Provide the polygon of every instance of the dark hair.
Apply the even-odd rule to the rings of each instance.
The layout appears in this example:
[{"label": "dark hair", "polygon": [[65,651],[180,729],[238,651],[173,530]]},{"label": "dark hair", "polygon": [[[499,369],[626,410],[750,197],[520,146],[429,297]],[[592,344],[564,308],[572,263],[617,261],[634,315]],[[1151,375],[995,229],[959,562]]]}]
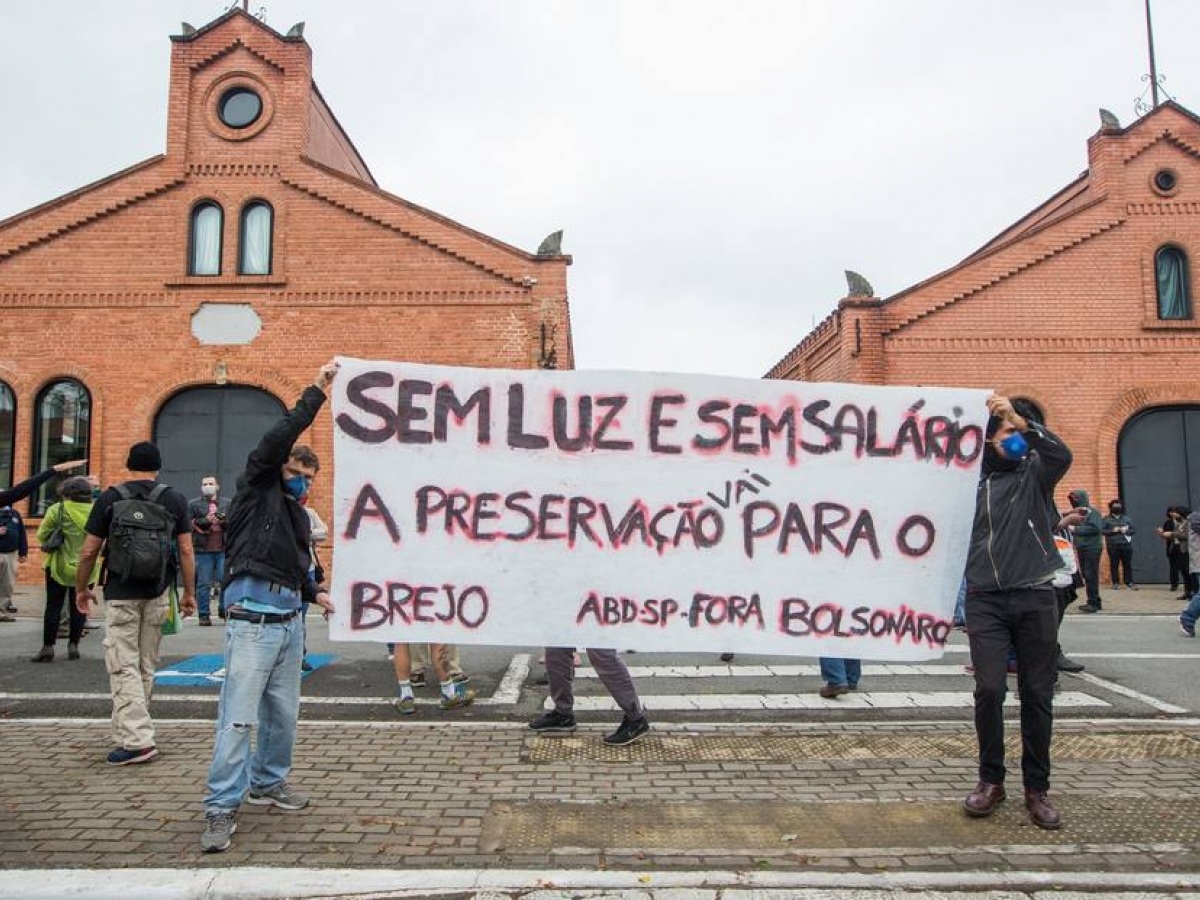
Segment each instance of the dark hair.
[{"label": "dark hair", "polygon": [[72,500],[91,500],[92,486],[85,476],[73,476],[63,480],[58,486],[57,492],[61,498]]},{"label": "dark hair", "polygon": [[1109,502],[1108,506],[1110,510],[1115,506],[1124,506],[1123,501],[1119,498],[1115,498]]},{"label": "dark hair", "polygon": [[314,451],[308,445],[296,445],[292,449],[289,455],[289,460],[294,460],[302,465],[313,469],[318,472],[320,468],[319,460]]},{"label": "dark hair", "polygon": [[1041,409],[1032,401],[1025,398],[1017,398],[1012,401],[1013,410],[1020,416],[1028,421],[1041,425],[1045,425],[1045,418]]},{"label": "dark hair", "polygon": [[214,480],[219,482],[219,479],[217,475],[212,473],[207,473],[202,476],[202,481],[206,479],[211,478]]}]

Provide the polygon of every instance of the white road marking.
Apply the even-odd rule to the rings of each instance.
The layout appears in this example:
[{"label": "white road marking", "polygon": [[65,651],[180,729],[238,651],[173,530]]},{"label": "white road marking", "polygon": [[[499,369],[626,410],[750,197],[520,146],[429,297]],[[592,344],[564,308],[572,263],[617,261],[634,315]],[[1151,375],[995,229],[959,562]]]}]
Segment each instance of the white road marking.
[{"label": "white road marking", "polygon": [[1163,712],[1176,714],[1187,713],[1189,710],[1166,702],[1103,678],[1098,677],[1089,673],[1073,673],[1070,677],[1084,681],[1112,692],[1141,702]]},{"label": "white road marking", "polygon": [[[973,694],[969,692],[851,692],[834,699],[821,698],[815,691],[807,694],[708,694],[641,695],[643,702],[649,711],[778,710],[803,709],[910,709],[933,708],[971,708],[974,704]],[[1054,705],[1059,708],[1106,707],[1112,705],[1091,695],[1080,692],[1062,691],[1054,696]],[[608,696],[576,696],[574,704],[575,711],[613,711],[618,709],[616,702]],[[1005,706],[1018,706],[1019,700],[1010,694]],[[548,710],[553,708],[553,701],[547,697],[543,707]]]},{"label": "white road marking", "polygon": [[[476,699],[473,705],[482,706],[513,705],[519,701],[521,687],[528,676],[531,664],[531,654],[515,654],[506,672],[493,695]],[[105,693],[67,692],[0,692],[0,700],[31,701],[45,700],[64,701],[110,701],[112,695]],[[328,696],[301,696],[301,705],[385,706],[391,703],[393,697],[361,696],[344,697]],[[152,697],[155,702],[216,703],[219,697],[218,693],[165,693],[157,690]],[[440,700],[436,696],[429,698],[419,697],[416,702],[420,706],[436,706]]]},{"label": "white road marking", "polygon": [[[721,677],[797,677],[820,676],[819,665],[810,664],[802,665],[767,665],[656,666],[629,666],[630,673],[635,679],[658,678],[678,678],[687,679]],[[863,663],[863,677],[969,675],[961,664],[881,664]],[[595,670],[589,667],[581,667],[576,670],[576,678],[593,679],[597,677]]]}]

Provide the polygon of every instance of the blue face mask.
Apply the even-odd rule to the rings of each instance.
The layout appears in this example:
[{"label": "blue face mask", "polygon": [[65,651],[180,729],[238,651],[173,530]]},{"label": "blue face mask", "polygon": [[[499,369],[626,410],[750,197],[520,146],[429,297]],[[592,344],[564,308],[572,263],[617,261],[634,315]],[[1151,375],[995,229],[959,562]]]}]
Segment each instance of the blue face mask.
[{"label": "blue face mask", "polygon": [[297,500],[301,500],[307,493],[309,489],[309,479],[301,475],[297,475],[284,480],[284,488],[287,493]]},{"label": "blue face mask", "polygon": [[1029,450],[1029,446],[1023,435],[1019,432],[1015,432],[999,443],[1007,458],[1015,461],[1023,459],[1027,454]]}]

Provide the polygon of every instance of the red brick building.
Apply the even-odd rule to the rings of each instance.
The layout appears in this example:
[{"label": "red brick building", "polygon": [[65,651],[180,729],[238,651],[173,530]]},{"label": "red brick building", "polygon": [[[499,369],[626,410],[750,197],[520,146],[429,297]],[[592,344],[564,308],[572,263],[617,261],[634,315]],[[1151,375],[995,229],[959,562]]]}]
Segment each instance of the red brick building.
[{"label": "red brick building", "polygon": [[[164,447],[165,478],[193,496],[204,470],[217,470],[228,489],[258,434],[334,354],[489,367],[573,367],[565,272],[570,261],[550,238],[536,254],[525,252],[381,190],[313,81],[311,49],[300,25],[284,36],[237,8],[199,30],[173,36],[166,152],[0,223],[0,302],[5,320],[0,336],[0,484],[8,484],[57,461],[86,455],[104,483],[121,479],[128,444],[153,437]],[[326,460],[332,451],[328,416],[319,419],[310,441]],[[322,511],[329,489],[318,482],[314,499]],[[34,515],[46,503],[43,495],[32,503]]]},{"label": "red brick building", "polygon": [[1104,112],[1101,130],[1088,141],[1088,168],[1082,175],[959,264],[887,299],[876,298],[866,282],[851,276],[851,294],[768,373],[767,377],[802,380],[990,387],[1034,402],[1074,450],[1075,462],[1058,498],[1064,503],[1068,487],[1086,487],[1103,513],[1109,500],[1122,495],[1140,531],[1135,540],[1135,572],[1143,581],[1165,581],[1164,548],[1152,530],[1162,522],[1168,504],[1200,505],[1200,379],[1195,375],[1200,321],[1197,315],[1197,256],[1200,252],[1200,119],[1175,103],[1166,103],[1125,129]]}]

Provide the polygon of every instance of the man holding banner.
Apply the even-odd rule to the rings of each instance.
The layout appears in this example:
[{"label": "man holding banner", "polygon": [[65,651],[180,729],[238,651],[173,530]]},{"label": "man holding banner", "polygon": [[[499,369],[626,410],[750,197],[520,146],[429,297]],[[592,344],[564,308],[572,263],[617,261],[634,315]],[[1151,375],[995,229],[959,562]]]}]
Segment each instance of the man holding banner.
[{"label": "man holding banner", "polygon": [[1061,826],[1061,816],[1048,799],[1053,692],[1057,657],[1058,610],[1052,581],[1062,562],[1054,542],[1053,491],[1072,463],[1071,451],[1051,432],[1018,414],[1008,399],[995,394],[986,401],[990,412],[967,566],[966,619],[975,679],[975,722],[979,747],[979,783],[964,801],[964,810],[972,817],[988,817],[1005,798],[1003,702],[1005,698],[1007,659],[1010,647],[1015,649],[1021,710],[1022,762],[1026,807],[1035,826],[1052,830]]},{"label": "man holding banner", "polygon": [[[206,827],[200,843],[206,854],[229,849],[241,801],[295,811],[306,807],[309,799],[288,785],[300,703],[300,683],[304,644],[302,602],[315,602],[329,612],[333,609],[328,592],[311,578],[310,519],[302,503],[320,466],[312,449],[295,444],[325,403],[325,393],[339,369],[336,361],[321,367],[314,384],[307,387],[293,408],[265,434],[248,457],[226,525],[228,563],[223,595],[226,599],[225,679],[221,690],[215,741],[207,782]],[[251,752],[252,731],[257,729],[257,744]]]}]

